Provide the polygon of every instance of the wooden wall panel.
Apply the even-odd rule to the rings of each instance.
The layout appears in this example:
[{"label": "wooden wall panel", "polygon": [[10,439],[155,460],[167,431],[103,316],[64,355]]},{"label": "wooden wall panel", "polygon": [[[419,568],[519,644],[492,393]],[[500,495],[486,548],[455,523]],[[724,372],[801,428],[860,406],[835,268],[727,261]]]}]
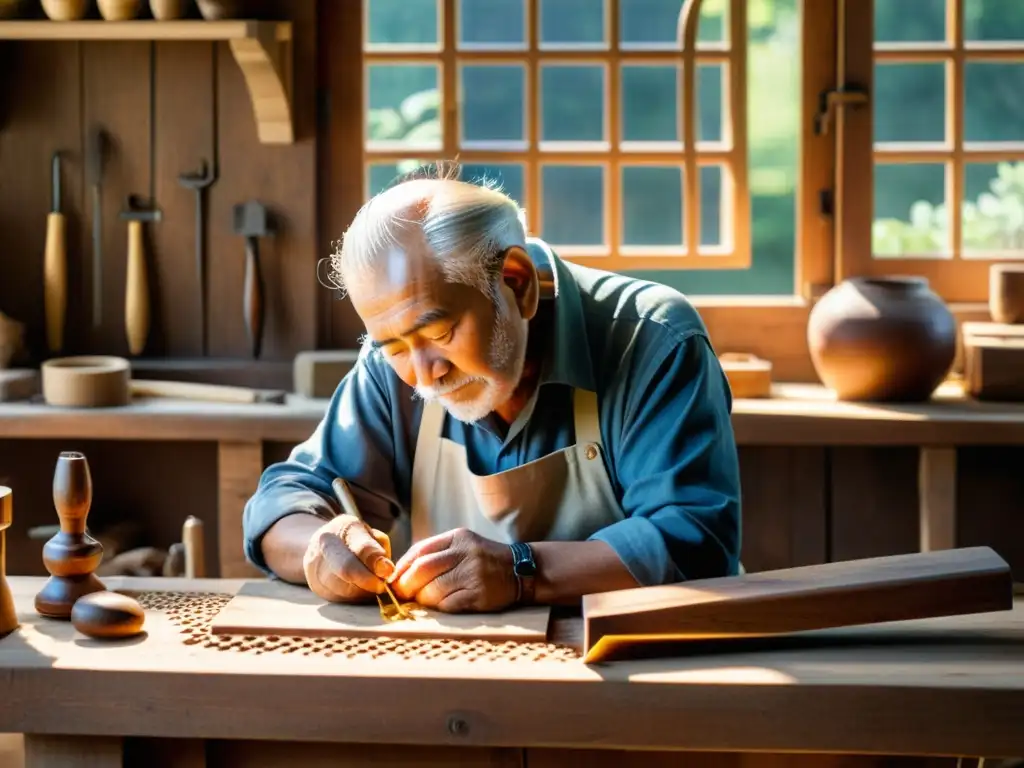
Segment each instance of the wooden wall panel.
[{"label": "wooden wall panel", "polygon": [[1016,581],[1024,583],[1024,471],[1024,447],[1000,447],[962,447],[958,452],[957,505],[957,546],[970,546],[983,545],[992,547],[1009,563]]},{"label": "wooden wall panel", "polygon": [[826,522],[826,504],[827,498],[825,449],[813,447],[741,447],[739,451],[742,483],[743,523],[742,561],[747,572],[768,570],[826,562],[827,549]]},{"label": "wooden wall panel", "polygon": [[[204,160],[213,171],[216,163],[215,74],[212,42],[156,44],[155,71],[155,177],[156,201],[162,211],[162,222],[152,228],[154,251],[153,332],[146,352],[151,355],[194,358],[202,356],[203,343],[200,284],[195,263],[196,229],[195,191],[182,185],[178,177],[184,173],[198,173]],[[207,247],[206,260],[208,265],[210,254]],[[208,201],[210,191],[208,187],[205,194]]]},{"label": "wooden wall panel", "polygon": [[[151,158],[151,68],[153,45],[149,42],[92,42],[83,44],[83,132],[95,125],[102,127],[107,136],[107,150],[104,163],[101,194],[102,270],[102,318],[98,328],[91,323],[92,290],[87,291],[89,311],[76,319],[86,330],[85,350],[93,354],[129,355],[125,321],[125,297],[127,262],[127,222],[121,218],[130,195],[139,195],[145,203],[153,198]],[[80,248],[85,257],[87,278],[82,283],[92,286],[92,239],[93,215],[91,204],[82,207],[83,235]],[[159,224],[147,223],[142,226],[147,248],[147,267],[152,281],[154,255],[152,248],[154,230]]]},{"label": "wooden wall panel", "polygon": [[[5,68],[5,122],[0,130],[0,232],[4,233],[0,254],[0,311],[26,324],[28,349],[46,350],[43,290],[43,257],[48,213],[51,205],[51,159],[54,151],[68,152],[62,164],[62,206],[67,218],[69,318],[81,312],[80,229],[82,162],[81,151],[80,46],[76,43],[8,43],[3,44]],[[68,322],[63,340],[67,348],[75,347],[77,334],[74,323]],[[15,71],[28,74],[24,77],[12,77]]]},{"label": "wooden wall panel", "polygon": [[242,75],[225,42],[218,47],[216,58],[218,70],[218,137],[220,153],[220,179],[210,193],[210,296],[210,356],[251,357],[243,315],[244,239],[234,233],[232,214],[233,205],[255,199],[265,204],[275,220],[276,233],[259,241],[265,311],[262,359],[290,359],[299,351],[316,346],[317,299],[316,262],[318,251],[316,216],[317,209],[315,103],[316,73],[316,5],[314,0],[294,0],[287,5],[296,45],[294,75],[296,142],[289,146],[259,144],[250,98]]},{"label": "wooden wall panel", "polygon": [[843,447],[830,449],[831,507],[830,560],[837,561],[919,551],[917,475],[918,453],[917,448]]}]

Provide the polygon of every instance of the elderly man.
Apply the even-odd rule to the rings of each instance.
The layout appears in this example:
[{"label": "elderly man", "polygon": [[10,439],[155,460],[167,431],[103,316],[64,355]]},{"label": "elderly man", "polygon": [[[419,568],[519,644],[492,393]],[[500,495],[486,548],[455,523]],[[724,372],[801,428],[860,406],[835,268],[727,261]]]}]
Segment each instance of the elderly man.
[{"label": "elderly man", "polygon": [[[522,604],[558,604],[578,601],[583,594],[737,573],[740,547],[740,487],[728,384],[698,314],[682,295],[666,287],[564,262],[544,242],[526,236],[521,209],[499,190],[451,179],[420,177],[398,183],[365,204],[348,230],[333,265],[368,332],[357,363],[340,383],[317,430],[284,461],[268,467],[244,514],[246,556],[265,573],[308,587],[327,601],[371,601],[389,583],[397,596],[448,612],[495,611]],[[363,521],[343,512],[331,485],[339,477],[350,486]]]}]

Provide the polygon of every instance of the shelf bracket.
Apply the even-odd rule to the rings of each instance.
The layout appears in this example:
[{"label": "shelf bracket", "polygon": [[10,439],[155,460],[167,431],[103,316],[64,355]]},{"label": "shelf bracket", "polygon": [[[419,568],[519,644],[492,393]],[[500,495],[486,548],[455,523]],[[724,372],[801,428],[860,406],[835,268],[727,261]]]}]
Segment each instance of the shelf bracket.
[{"label": "shelf bracket", "polygon": [[293,85],[293,52],[291,24],[261,24],[253,35],[242,38],[234,38],[229,41],[231,51],[242,72],[250,97],[259,140],[263,144],[291,144],[295,142],[292,105]]}]

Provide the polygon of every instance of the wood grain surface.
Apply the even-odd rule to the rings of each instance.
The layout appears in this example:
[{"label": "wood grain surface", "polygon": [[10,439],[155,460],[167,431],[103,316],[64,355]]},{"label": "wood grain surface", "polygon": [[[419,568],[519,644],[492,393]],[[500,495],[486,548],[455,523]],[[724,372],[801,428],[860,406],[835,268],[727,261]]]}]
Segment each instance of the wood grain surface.
[{"label": "wood grain surface", "polygon": [[284,635],[306,637],[350,637],[467,638],[502,641],[544,642],[547,638],[550,612],[548,607],[534,607],[494,614],[449,614],[428,610],[422,618],[392,622],[382,621],[378,604],[352,605],[326,602],[307,589],[281,582],[266,580],[247,582],[213,620],[210,631],[222,635]]}]

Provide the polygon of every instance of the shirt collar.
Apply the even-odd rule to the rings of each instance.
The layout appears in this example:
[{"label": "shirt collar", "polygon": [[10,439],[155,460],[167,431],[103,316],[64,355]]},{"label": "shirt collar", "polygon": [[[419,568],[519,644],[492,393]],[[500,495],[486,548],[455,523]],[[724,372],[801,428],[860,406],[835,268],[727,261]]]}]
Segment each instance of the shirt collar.
[{"label": "shirt collar", "polygon": [[561,260],[545,242],[537,238],[527,238],[527,249],[541,276],[542,285],[549,280],[553,287],[541,293],[541,300],[553,302],[553,327],[552,340],[542,365],[539,384],[558,383],[587,391],[596,391],[586,327],[582,298],[578,284],[566,263]]}]

